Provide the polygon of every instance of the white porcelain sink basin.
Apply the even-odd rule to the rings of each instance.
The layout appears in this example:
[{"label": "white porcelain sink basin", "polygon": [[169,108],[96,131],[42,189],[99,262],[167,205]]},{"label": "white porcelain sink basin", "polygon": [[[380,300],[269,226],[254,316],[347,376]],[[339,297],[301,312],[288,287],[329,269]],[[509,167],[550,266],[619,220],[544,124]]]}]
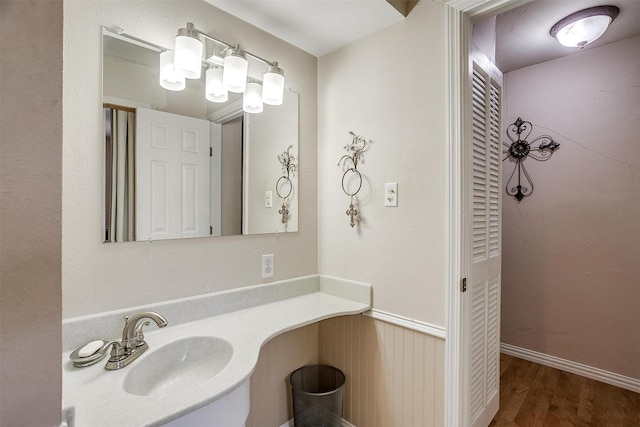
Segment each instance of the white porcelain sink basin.
[{"label": "white porcelain sink basin", "polygon": [[123,384],[124,391],[130,394],[142,396],[150,396],[182,392],[186,389],[202,383],[214,377],[229,363],[233,353],[233,348],[230,343],[222,339],[214,337],[195,336],[178,340],[154,350],[147,350],[151,353],[145,357],[133,362]]}]

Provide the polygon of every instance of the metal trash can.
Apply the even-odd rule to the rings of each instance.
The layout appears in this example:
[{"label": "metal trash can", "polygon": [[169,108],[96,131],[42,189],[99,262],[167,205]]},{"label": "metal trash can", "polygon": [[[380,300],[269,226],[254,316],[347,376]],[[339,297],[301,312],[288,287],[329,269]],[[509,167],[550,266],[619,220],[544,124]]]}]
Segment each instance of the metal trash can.
[{"label": "metal trash can", "polygon": [[341,425],[344,390],[345,376],[339,369],[326,365],[308,365],[295,370],[290,376],[290,382],[292,389],[293,410],[295,427],[340,427]]}]

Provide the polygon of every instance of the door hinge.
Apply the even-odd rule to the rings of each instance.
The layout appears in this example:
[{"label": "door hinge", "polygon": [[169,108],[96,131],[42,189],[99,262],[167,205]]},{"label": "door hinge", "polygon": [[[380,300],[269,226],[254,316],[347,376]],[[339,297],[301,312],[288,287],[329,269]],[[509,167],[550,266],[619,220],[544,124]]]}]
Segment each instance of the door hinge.
[{"label": "door hinge", "polygon": [[467,288],[467,279],[466,277],[461,280],[461,292],[466,292]]},{"label": "door hinge", "polygon": [[210,147],[210,157],[214,156],[213,155],[213,147]]},{"label": "door hinge", "polygon": [[210,226],[210,235],[213,235],[213,228],[214,227]]}]

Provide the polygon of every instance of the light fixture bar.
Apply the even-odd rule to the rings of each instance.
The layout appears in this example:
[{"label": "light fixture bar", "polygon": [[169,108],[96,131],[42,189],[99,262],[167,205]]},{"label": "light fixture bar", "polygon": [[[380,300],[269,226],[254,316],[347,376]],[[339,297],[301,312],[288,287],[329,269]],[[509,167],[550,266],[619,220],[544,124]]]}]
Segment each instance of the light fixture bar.
[{"label": "light fixture bar", "polygon": [[[193,28],[194,31],[204,38],[219,44],[223,45],[227,48],[232,49],[236,47],[236,45],[230,44],[219,39],[213,37],[201,31],[196,28]],[[243,49],[244,53],[252,58],[270,66],[277,65],[275,61],[269,61],[257,55]]]},{"label": "light fixture bar", "polygon": [[109,27],[103,26],[103,34],[113,38],[137,45],[147,49],[155,51],[161,53],[168,50],[168,49],[160,46],[141,39],[124,32],[122,28],[115,27],[111,28]]}]

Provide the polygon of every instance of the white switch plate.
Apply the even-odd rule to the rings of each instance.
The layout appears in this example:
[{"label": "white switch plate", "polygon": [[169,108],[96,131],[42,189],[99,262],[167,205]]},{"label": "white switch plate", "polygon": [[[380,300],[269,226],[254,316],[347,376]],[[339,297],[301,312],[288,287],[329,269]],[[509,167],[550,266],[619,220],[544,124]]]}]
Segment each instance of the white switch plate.
[{"label": "white switch plate", "polygon": [[385,207],[398,207],[398,183],[385,183],[385,190],[384,194],[385,200]]},{"label": "white switch plate", "polygon": [[272,192],[273,191],[266,191],[265,196],[265,207],[268,208],[272,208],[273,199]]},{"label": "white switch plate", "polygon": [[262,278],[266,278],[273,277],[274,275],[274,255],[272,254],[265,254],[267,255],[262,255]]}]

